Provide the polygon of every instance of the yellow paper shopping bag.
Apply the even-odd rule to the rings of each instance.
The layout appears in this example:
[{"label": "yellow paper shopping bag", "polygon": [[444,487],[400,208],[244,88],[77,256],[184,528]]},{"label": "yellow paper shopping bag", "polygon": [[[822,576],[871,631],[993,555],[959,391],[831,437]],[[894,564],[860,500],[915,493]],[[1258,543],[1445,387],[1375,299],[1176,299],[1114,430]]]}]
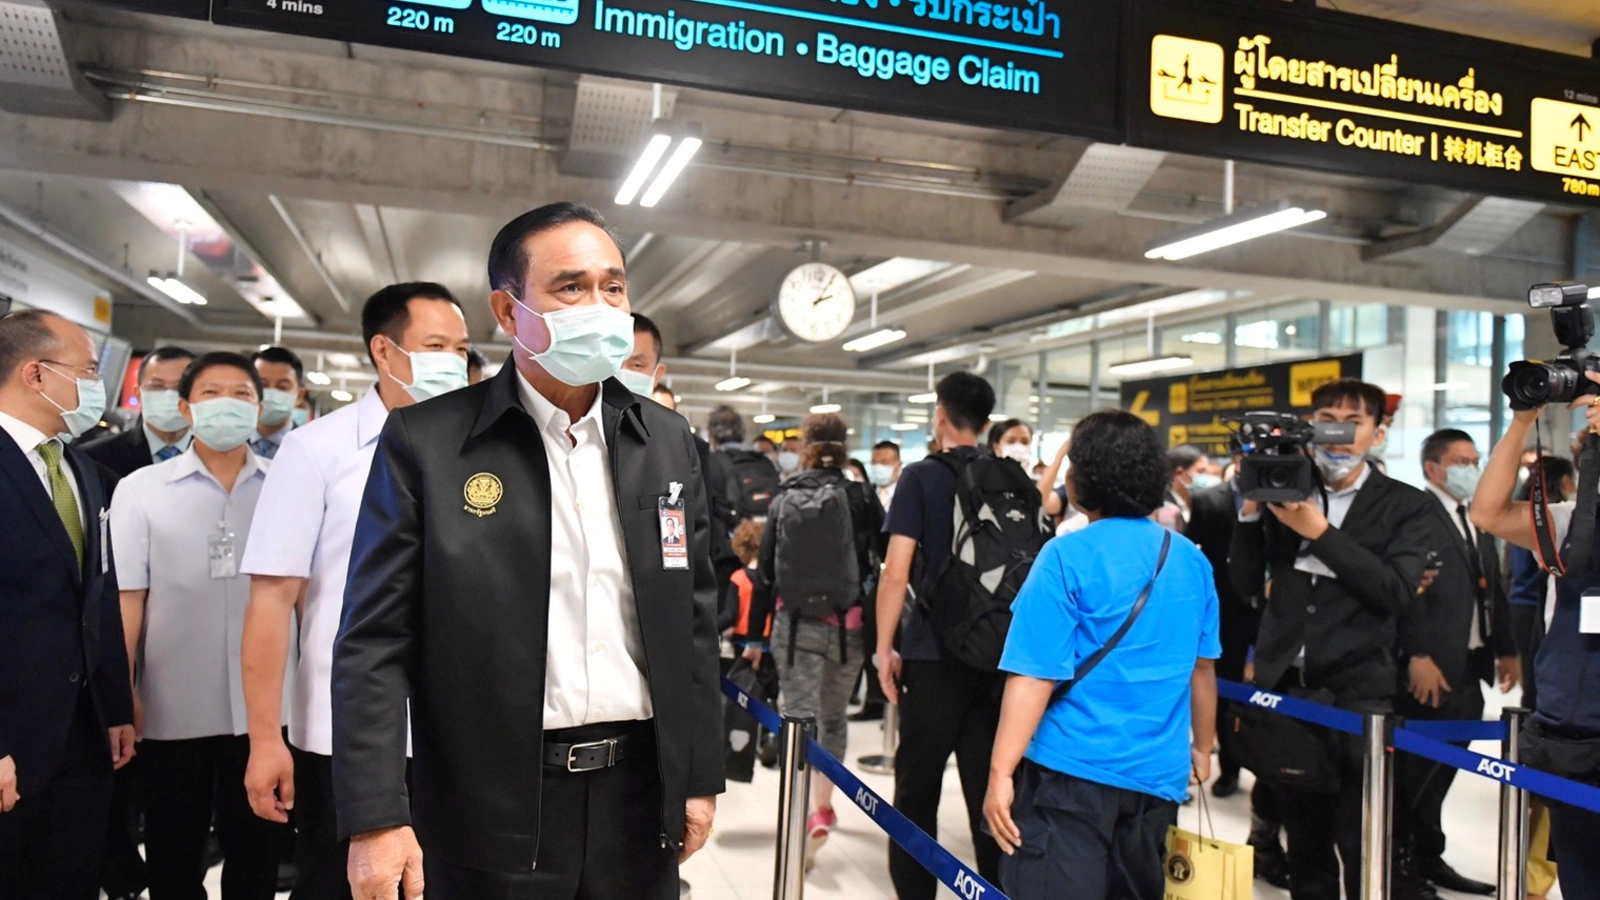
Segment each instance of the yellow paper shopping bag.
[{"label": "yellow paper shopping bag", "polygon": [[1165,900],[1251,900],[1253,884],[1253,847],[1206,838],[1174,826],[1169,828],[1165,866],[1166,885]]}]

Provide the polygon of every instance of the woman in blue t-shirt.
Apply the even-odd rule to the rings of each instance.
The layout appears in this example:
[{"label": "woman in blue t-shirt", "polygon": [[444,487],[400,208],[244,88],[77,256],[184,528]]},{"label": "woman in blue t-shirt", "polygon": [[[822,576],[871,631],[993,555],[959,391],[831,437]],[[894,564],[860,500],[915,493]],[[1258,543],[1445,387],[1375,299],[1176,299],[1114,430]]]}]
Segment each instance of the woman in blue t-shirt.
[{"label": "woman in blue t-shirt", "polygon": [[[1132,898],[1161,900],[1164,886],[1163,861],[1166,834],[1191,781],[1208,777],[1216,723],[1215,659],[1220,655],[1217,596],[1209,562],[1193,543],[1150,520],[1166,495],[1170,471],[1164,449],[1148,424],[1126,411],[1104,411],[1083,419],[1073,432],[1067,490],[1073,506],[1086,512],[1090,525],[1046,544],[1019,595],[1000,668],[1009,673],[984,809],[989,824],[1004,853],[1001,884],[1013,900]],[[1053,700],[1058,685],[1076,680],[1070,691]],[[1114,641],[1097,664],[1089,661]]]}]

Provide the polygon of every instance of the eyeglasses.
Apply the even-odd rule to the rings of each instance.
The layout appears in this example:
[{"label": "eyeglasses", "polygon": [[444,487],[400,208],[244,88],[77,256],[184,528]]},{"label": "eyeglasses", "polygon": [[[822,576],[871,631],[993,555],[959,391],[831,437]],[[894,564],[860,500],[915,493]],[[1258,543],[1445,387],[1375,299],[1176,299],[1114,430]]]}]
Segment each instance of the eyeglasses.
[{"label": "eyeglasses", "polygon": [[61,361],[46,359],[42,359],[38,361],[76,371],[87,372],[90,378],[100,378],[100,373],[97,364],[92,363],[86,366],[79,366]]}]

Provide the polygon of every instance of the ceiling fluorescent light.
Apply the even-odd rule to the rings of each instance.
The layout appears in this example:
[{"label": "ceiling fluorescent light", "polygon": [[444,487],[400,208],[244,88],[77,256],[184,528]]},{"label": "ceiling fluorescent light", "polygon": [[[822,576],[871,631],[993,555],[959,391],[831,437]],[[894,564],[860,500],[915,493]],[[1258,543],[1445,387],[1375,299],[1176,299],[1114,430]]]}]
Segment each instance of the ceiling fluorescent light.
[{"label": "ceiling fluorescent light", "polygon": [[673,140],[669,134],[661,133],[652,136],[615,197],[615,203],[624,206],[631,204],[642,189]]},{"label": "ceiling fluorescent light", "polygon": [[888,425],[889,429],[896,431],[908,431],[915,430],[923,426],[917,424],[901,422]]},{"label": "ceiling fluorescent light", "polygon": [[314,384],[322,386],[326,386],[332,383],[331,377],[320,371],[311,371],[306,373],[306,380]]},{"label": "ceiling fluorescent light", "polygon": [[1588,299],[1593,300],[1600,300],[1600,287],[1591,287],[1588,292]]},{"label": "ceiling fluorescent light", "polygon": [[1294,205],[1280,204],[1261,209],[1255,209],[1214,220],[1151,249],[1145,255],[1147,259],[1181,260],[1275,233],[1299,227],[1326,218],[1327,212]]},{"label": "ceiling fluorescent light", "polygon": [[751,379],[741,376],[730,376],[730,377],[716,383],[715,390],[727,392],[739,390],[747,386],[751,383]]},{"label": "ceiling fluorescent light", "polygon": [[885,293],[901,286],[949,268],[951,263],[903,257],[895,257],[850,276],[850,282],[856,294],[863,297],[876,293]]},{"label": "ceiling fluorescent light", "polygon": [[906,336],[907,332],[902,329],[892,328],[885,328],[844,343],[842,349],[848,352],[866,352],[886,345],[902,339]]},{"label": "ceiling fluorescent light", "polygon": [[207,306],[207,298],[175,278],[152,275],[146,280],[149,284],[179,303],[187,305]]},{"label": "ceiling fluorescent light", "polygon": [[657,205],[703,144],[701,138],[694,135],[684,136],[673,151],[649,188],[640,200],[640,206],[644,208],[652,208]]},{"label": "ceiling fluorescent light", "polygon": [[346,390],[342,389],[336,389],[331,392],[330,396],[335,400],[341,402],[349,402],[354,399],[352,394]]},{"label": "ceiling fluorescent light", "polygon": [[907,398],[908,402],[915,404],[925,404],[937,402],[937,394],[934,392],[929,392],[912,395]]},{"label": "ceiling fluorescent light", "polygon": [[827,403],[817,404],[810,407],[809,410],[812,414],[818,414],[837,413],[841,411],[842,407],[839,403]]},{"label": "ceiling fluorescent light", "polygon": [[1138,376],[1185,369],[1193,366],[1193,359],[1186,356],[1165,356],[1114,364],[1109,367],[1109,373],[1121,377]]},{"label": "ceiling fluorescent light", "polygon": [[1181,335],[1182,342],[1210,345],[1221,345],[1223,341],[1222,334],[1212,331],[1205,331]]},{"label": "ceiling fluorescent light", "polygon": [[768,413],[763,413],[752,416],[752,421],[758,424],[767,424],[771,423],[777,419],[775,415]]}]

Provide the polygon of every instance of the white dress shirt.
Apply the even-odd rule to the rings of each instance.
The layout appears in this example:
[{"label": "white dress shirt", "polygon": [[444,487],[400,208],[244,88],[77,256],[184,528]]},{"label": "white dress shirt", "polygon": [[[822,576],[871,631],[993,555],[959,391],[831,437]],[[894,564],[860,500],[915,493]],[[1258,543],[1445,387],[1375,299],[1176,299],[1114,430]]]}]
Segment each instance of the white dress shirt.
[{"label": "white dress shirt", "polygon": [[[47,435],[30,425],[4,412],[0,412],[0,426],[19,446],[38,475],[48,497],[52,496],[48,468],[38,449],[39,445],[49,440],[60,444],[60,438]],[[72,490],[76,499],[85,534],[97,523],[90,522],[84,507],[83,492],[78,480],[83,476],[75,472],[63,447],[61,462]]]},{"label": "white dress shirt", "polygon": [[141,421],[141,426],[149,448],[152,460],[158,461],[157,456],[162,450],[170,446],[175,448],[181,453],[187,451],[192,444],[193,436],[193,428],[186,428],[175,441],[169,443],[157,435],[147,422]]},{"label": "white dress shirt", "polygon": [[575,422],[535,390],[518,371],[517,385],[523,405],[538,427],[547,454],[551,491],[551,561],[543,726],[548,730],[598,723],[650,719],[653,714],[646,677],[643,642],[623,541],[601,416],[600,392],[586,414]]},{"label": "white dress shirt", "polygon": [[251,524],[265,477],[266,461],[250,453],[231,490],[225,490],[194,451],[140,469],[121,480],[112,501],[110,526],[119,587],[123,590],[147,590],[137,689],[144,705],[144,737],[159,741],[248,734],[240,658],[244,616],[249,594],[249,577],[210,578],[208,547],[222,522],[232,534],[236,561],[250,543]]},{"label": "white dress shirt", "polygon": [[264,435],[257,431],[253,433],[249,439],[249,443],[253,452],[265,459],[272,460],[280,450],[286,438],[295,428],[291,417],[281,427],[274,431]]},{"label": "white dress shirt", "polygon": [[[1450,520],[1458,533],[1468,543],[1472,552],[1476,553],[1478,544],[1476,532],[1470,529],[1469,523],[1463,523],[1459,510],[1468,509],[1467,504],[1459,500],[1431,482],[1427,482],[1427,488],[1440,502],[1444,507],[1446,515]],[[1481,636],[1480,614],[1480,606],[1475,596],[1472,603],[1473,615],[1469,643],[1469,650],[1475,650],[1485,646]]]},{"label": "white dress shirt", "polygon": [[331,667],[334,643],[341,618],[350,553],[361,502],[377,443],[388,414],[378,391],[369,390],[358,403],[348,405],[287,434],[270,470],[257,508],[254,529],[256,537],[242,559],[241,571],[248,575],[307,578],[304,606],[299,615],[299,654],[287,720],[289,743],[305,752],[331,756]]}]

